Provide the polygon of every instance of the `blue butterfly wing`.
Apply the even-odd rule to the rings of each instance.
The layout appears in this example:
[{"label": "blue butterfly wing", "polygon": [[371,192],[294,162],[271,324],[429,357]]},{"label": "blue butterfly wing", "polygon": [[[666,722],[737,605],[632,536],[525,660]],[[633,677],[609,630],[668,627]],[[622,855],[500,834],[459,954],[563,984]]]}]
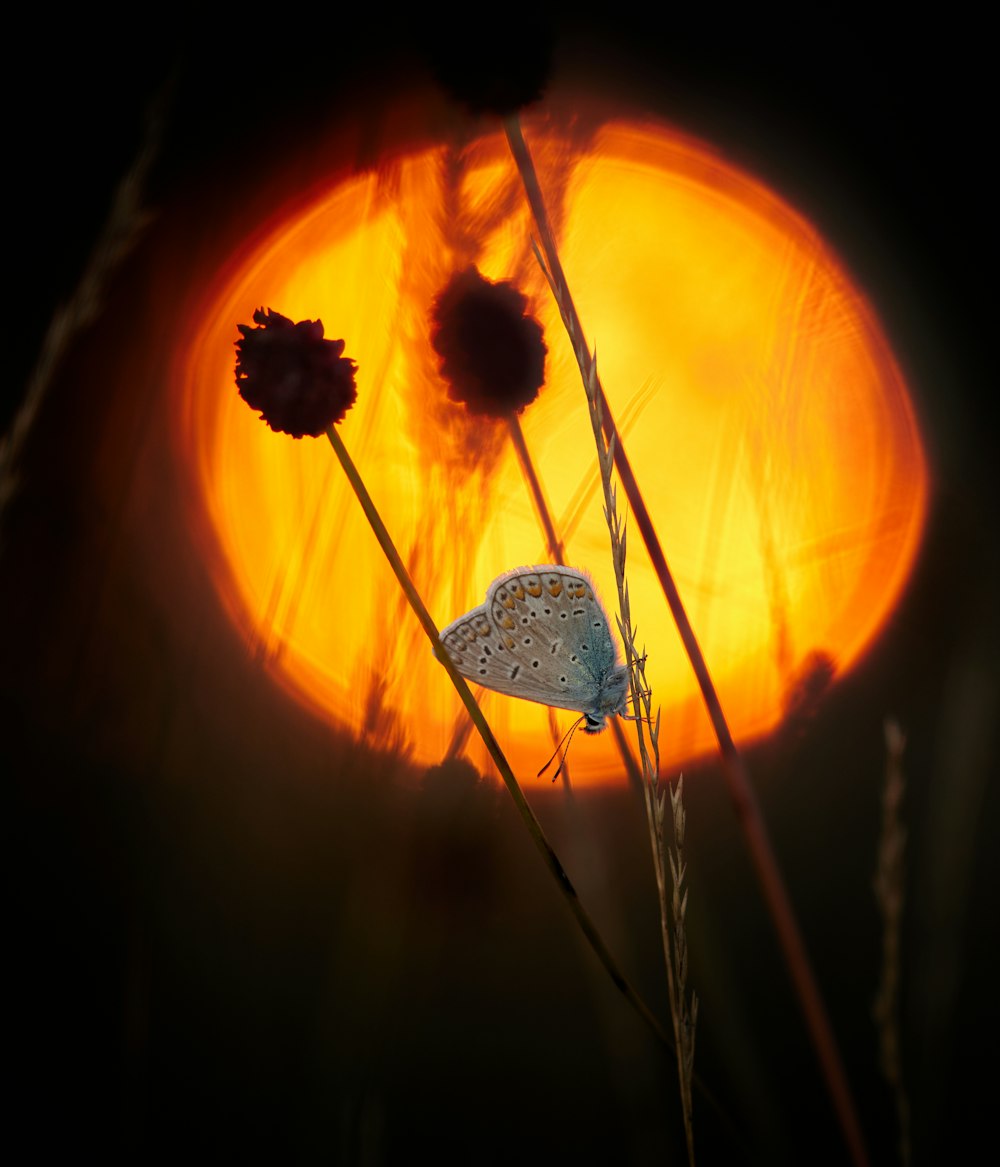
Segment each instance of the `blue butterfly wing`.
[{"label": "blue butterfly wing", "polygon": [[625,682],[606,616],[586,574],[555,564],[511,570],[493,581],[488,590],[485,604],[454,621],[440,635],[459,671],[469,679],[497,692],[581,713],[620,712],[624,707]]}]

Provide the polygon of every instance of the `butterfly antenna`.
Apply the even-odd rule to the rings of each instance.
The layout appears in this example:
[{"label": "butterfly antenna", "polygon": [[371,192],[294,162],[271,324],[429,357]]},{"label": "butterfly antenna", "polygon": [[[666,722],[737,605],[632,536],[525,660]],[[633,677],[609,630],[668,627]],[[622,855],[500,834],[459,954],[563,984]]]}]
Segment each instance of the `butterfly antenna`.
[{"label": "butterfly antenna", "polygon": [[550,758],[538,772],[536,777],[541,777],[552,764],[557,755],[561,754],[559,766],[552,779],[553,784],[561,772],[566,758],[572,737],[579,725],[586,719],[582,715],[573,724],[563,737]]}]

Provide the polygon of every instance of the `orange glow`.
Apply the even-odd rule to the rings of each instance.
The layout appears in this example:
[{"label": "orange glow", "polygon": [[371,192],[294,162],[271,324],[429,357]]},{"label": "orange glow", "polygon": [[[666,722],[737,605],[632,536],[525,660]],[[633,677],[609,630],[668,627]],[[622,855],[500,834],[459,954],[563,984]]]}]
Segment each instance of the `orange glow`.
[{"label": "orange glow", "polygon": [[[551,560],[505,426],[474,423],[447,398],[428,339],[430,303],[456,267],[474,261],[489,279],[512,279],[531,299],[549,345],[546,388],[520,421],[570,563],[592,573],[610,610],[616,597],[583,389],[567,338],[530,249],[531,226],[512,161],[500,134],[481,138],[453,157],[442,147],[387,159],[376,172],[352,176],[279,218],[228,266],[183,360],[183,436],[218,550],[217,584],[234,618],[276,676],[319,713],[375,746],[408,747],[423,764],[442,760],[461,714],[459,701],[408,608],[326,441],[275,436],[238,398],[233,381],[235,328],[263,304],[296,319],[318,317],[358,363],[358,400],[340,430],[439,627],[483,601],[488,583],[506,568]],[[639,482],[737,739],[745,742],[775,727],[801,671],[818,651],[842,674],[871,643],[901,591],[916,553],[926,508],[927,469],[907,389],[873,313],[815,231],[768,189],[697,143],[660,124],[609,123],[581,144],[541,120],[525,125],[559,234],[563,263]],[[655,696],[663,708],[662,759],[669,769],[715,745],[693,676],[636,530],[628,543],[632,607]],[[518,774],[531,778],[553,749],[544,708],[487,692],[482,705]],[[574,744],[573,779],[593,780],[622,773],[610,733]],[[474,738],[468,756],[485,769],[485,755]]]}]

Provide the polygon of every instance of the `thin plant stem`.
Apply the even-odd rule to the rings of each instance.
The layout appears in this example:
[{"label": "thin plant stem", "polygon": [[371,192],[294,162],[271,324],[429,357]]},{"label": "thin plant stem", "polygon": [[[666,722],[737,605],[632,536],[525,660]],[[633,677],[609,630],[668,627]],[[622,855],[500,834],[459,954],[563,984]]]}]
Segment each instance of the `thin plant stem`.
[{"label": "thin plant stem", "polygon": [[[553,518],[527,446],[521,426],[515,413],[509,413],[508,420],[510,435],[528,485],[540,522],[545,533],[549,553],[555,563],[566,567],[563,542],[558,536]],[[631,782],[638,789],[641,785],[641,773],[628,745],[625,735],[617,719],[612,719],[609,726]]]},{"label": "thin plant stem", "polygon": [[[682,854],[684,831],[684,811],[680,793],[671,793],[671,810],[674,829],[674,849],[667,844],[664,827],[666,791],[660,788],[659,765],[659,709],[653,720],[650,689],[645,676],[646,654],[637,650],[626,573],[626,529],[617,509],[617,491],[613,484],[614,442],[605,440],[595,358],[591,358],[584,382],[597,454],[619,602],[618,626],[624,646],[642,773],[642,784],[660,911],[660,924],[678,1072],[680,1096],[689,1167],[695,1165],[692,1099],[695,1019],[697,1012],[697,998],[688,1003],[686,989],[687,948],[684,922],[687,895],[681,895],[685,869]],[[668,891],[668,868],[673,892]]]},{"label": "thin plant stem", "polygon": [[522,429],[515,413],[509,413],[507,419],[509,432],[523,472],[538,516],[544,531],[549,552],[553,557],[553,562],[565,566],[563,545],[556,532],[551,513],[527,447]]},{"label": "thin plant stem", "polygon": [[147,113],[142,139],[136,156],[116,187],[111,206],[70,299],[55,311],[48,325],[38,358],[30,374],[23,399],[7,431],[0,436],[0,523],[18,488],[18,461],[61,362],[76,337],[99,317],[113,276],[152,220],[154,215],[144,202],[146,183],[160,147],[171,81],[167,80],[155,97]]},{"label": "thin plant stem", "polygon": [[[557,535],[549,507],[539,478],[529,453],[516,411],[507,413],[508,430],[540,522],[544,531],[548,552],[554,563],[564,564],[563,544]],[[558,753],[561,739],[555,710],[550,706],[547,711],[551,739]],[[564,790],[568,794],[572,793],[568,762],[564,756],[553,778],[561,776]]]},{"label": "thin plant stem", "polygon": [[698,999],[693,992],[689,1004],[686,991],[688,956],[685,922],[687,901],[687,891],[684,885],[686,870],[684,847],[686,824],[686,814],[683,802],[683,776],[679,776],[676,785],[668,786],[671,809],[672,839],[667,843],[665,828],[665,792],[659,792],[656,808],[656,831],[661,865],[665,855],[671,872],[671,893],[670,916],[672,928],[668,957],[672,962],[672,987],[676,997],[676,1007],[672,1009],[675,1027],[675,1041],[683,1062],[679,1073],[690,1167],[694,1166],[692,1086]]},{"label": "thin plant stem", "polygon": [[[820,990],[741,755],[734,742],[703,655],[688,618],[630,464],[618,435],[605,395],[595,370],[595,392],[601,406],[603,430],[613,453],[615,467],[694,672],[717,739],[729,792],[802,1010],[826,1086],[854,1164],[861,1167],[870,1162],[853,1098]],[[503,119],[507,142],[519,170],[544,254],[543,267],[559,307],[586,386],[591,372],[591,356],[565,276],[532,160],[516,114]]]},{"label": "thin plant stem", "polygon": [[656,1017],[620,969],[579,899],[576,891],[529,805],[502,750],[464,679],[441,644],[438,630],[419,594],[337,430],[331,426],[326,429],[327,436],[369,523],[410,605],[432,645],[435,655],[449,676],[489,752],[526,827],[583,933],[619,991],[660,1040],[670,1049],[671,1041]]},{"label": "thin plant stem", "polygon": [[888,718],[885,723],[886,763],[882,828],[879,840],[876,871],[873,883],[875,896],[882,918],[882,961],[879,987],[873,1007],[873,1015],[878,1030],[881,1070],[894,1096],[897,1116],[899,1157],[902,1167],[909,1167],[912,1157],[910,1138],[910,1106],[903,1079],[900,1045],[899,1002],[901,927],[905,896],[905,860],[906,830],[900,819],[900,809],[905,789],[902,761],[906,737],[896,721]]}]

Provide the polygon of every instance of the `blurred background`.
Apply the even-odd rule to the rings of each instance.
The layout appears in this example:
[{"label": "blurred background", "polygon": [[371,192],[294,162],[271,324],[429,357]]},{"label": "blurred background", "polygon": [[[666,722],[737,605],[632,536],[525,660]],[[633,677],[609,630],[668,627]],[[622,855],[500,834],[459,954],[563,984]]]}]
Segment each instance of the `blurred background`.
[{"label": "blurred background", "polygon": [[[90,22],[25,35],[31,82],[7,94],[10,224],[2,425],[13,434],[56,311],[73,296],[123,176],[155,138],[139,202],[149,217],[105,282],[98,306],[62,354],[27,429],[0,527],[2,762],[8,805],[13,1116],[39,1157],[84,1149],[129,1162],[271,1159],[293,1162],[683,1161],[674,1069],[586,948],[504,792],[460,762],[423,772],[390,749],[360,748],[295,701],[256,660],[219,600],[195,530],[197,507],[164,421],[178,322],[296,167],[311,182],[320,150],[349,137],[357,167],[426,128],[425,112],[446,106],[430,67],[438,44],[471,61],[483,47],[461,29],[413,28],[364,17],[283,20],[276,16],[219,27],[185,23],[148,39]],[[843,1053],[875,1161],[895,1161],[894,1098],[880,1075],[873,1011],[882,943],[872,885],[881,815],[885,717],[897,717],[905,732],[907,879],[901,962],[902,1068],[912,1107],[914,1161],[933,1162],[985,1132],[997,1018],[996,789],[998,653],[995,425],[988,409],[986,359],[996,306],[987,204],[985,55],[965,29],[877,30],[857,21],[825,28],[820,41],[777,27],[599,26],[555,15],[553,75],[627,102],[698,136],[777,191],[823,234],[877,311],[911,389],[931,466],[931,507],[921,552],[903,599],[867,656],[811,713],[751,748],[747,758]],[[704,760],[687,769],[690,983],[700,998],[696,1068],[729,1120],[696,1095],[695,1128],[701,1162],[840,1163],[846,1158],[717,766]],[[526,791],[590,911],[640,992],[667,1017],[656,898],[642,805],[626,784],[576,794],[529,778]]]}]

